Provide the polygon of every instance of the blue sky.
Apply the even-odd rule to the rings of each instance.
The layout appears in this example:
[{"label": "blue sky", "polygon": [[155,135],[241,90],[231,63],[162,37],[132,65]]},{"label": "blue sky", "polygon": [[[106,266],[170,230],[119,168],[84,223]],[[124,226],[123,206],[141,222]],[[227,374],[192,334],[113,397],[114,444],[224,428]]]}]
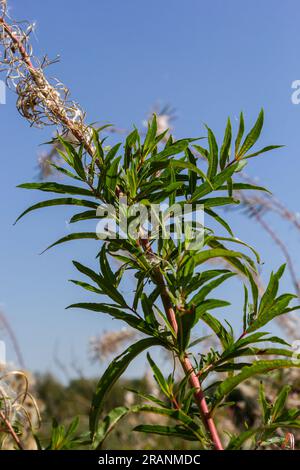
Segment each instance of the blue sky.
[{"label": "blue sky", "polygon": [[[177,0],[127,1],[115,0],[63,1],[11,0],[12,16],[37,22],[34,46],[37,55],[61,56],[61,62],[48,70],[50,74],[58,77],[70,87],[74,99],[78,100],[87,112],[89,121],[109,121],[122,128],[129,128],[133,123],[139,126],[155,102],[170,103],[176,110],[176,137],[199,136],[203,131],[203,123],[208,123],[221,138],[228,114],[235,121],[240,111],[244,111],[248,125],[252,124],[262,106],[267,117],[260,145],[285,144],[285,148],[252,161],[247,170],[250,175],[258,177],[293,210],[299,211],[300,107],[291,103],[291,83],[300,77],[299,45],[300,41],[299,17],[300,7],[298,0],[245,0],[181,1]],[[62,246],[41,256],[37,254],[51,242],[68,232],[67,218],[72,212],[65,209],[51,209],[35,213],[13,227],[13,221],[21,211],[34,202],[42,199],[40,195],[15,188],[19,183],[34,180],[37,174],[36,163],[40,144],[48,139],[52,130],[33,129],[16,113],[14,93],[8,92],[6,106],[0,106],[1,140],[1,229],[0,303],[17,336],[28,368],[41,371],[51,370],[60,374],[55,358],[68,364],[74,363],[88,374],[96,373],[100,366],[91,366],[87,358],[88,338],[104,330],[117,329],[119,325],[93,313],[65,310],[65,306],[73,302],[87,299],[86,294],[66,280],[76,276],[70,260],[75,258],[88,265],[96,248],[89,242]],[[233,214],[231,218],[237,236],[255,245],[262,252],[266,274],[282,262],[282,256],[255,224]],[[299,236],[285,227],[285,236],[299,268]],[[241,290],[236,290],[234,296],[239,300]],[[285,287],[289,287],[289,279],[286,275]],[[276,221],[276,227],[283,229]]]}]

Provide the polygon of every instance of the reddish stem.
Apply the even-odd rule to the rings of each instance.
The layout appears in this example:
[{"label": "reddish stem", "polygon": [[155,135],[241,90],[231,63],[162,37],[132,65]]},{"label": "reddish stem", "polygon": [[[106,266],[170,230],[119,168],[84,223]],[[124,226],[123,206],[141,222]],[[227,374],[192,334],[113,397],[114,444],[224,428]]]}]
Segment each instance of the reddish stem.
[{"label": "reddish stem", "polygon": [[[183,358],[179,358],[182,366],[189,378],[189,382],[191,386],[195,391],[194,397],[201,414],[204,424],[210,435],[216,450],[224,450],[213,419],[210,414],[206,400],[201,387],[199,379],[188,357],[186,356]],[[169,322],[176,335],[178,332],[178,326],[174,309],[162,274],[159,269],[155,269],[155,280],[161,288],[161,297],[166,314]],[[141,243],[144,249],[150,256],[154,256],[151,245],[148,240],[142,238]]]}]

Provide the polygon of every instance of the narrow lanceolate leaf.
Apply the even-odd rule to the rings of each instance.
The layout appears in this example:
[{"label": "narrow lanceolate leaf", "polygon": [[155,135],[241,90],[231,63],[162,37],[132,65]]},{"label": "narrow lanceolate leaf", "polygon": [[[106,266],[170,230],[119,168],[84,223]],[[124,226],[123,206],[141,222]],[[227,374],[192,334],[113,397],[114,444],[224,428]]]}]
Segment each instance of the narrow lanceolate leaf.
[{"label": "narrow lanceolate leaf", "polygon": [[247,328],[247,322],[248,304],[248,296],[249,298],[248,290],[245,284],[244,285],[244,297],[243,314],[243,332],[245,332]]},{"label": "narrow lanceolate leaf", "polygon": [[207,175],[210,181],[215,175],[216,175],[218,166],[218,147],[215,136],[210,128],[207,128],[208,132],[209,153],[209,166]]},{"label": "narrow lanceolate leaf", "polygon": [[254,436],[259,430],[255,429],[249,429],[245,431],[236,436],[231,437],[229,444],[227,446],[226,450],[240,450],[245,442]]},{"label": "narrow lanceolate leaf", "polygon": [[240,144],[243,136],[245,127],[244,122],[244,117],[242,111],[240,114],[239,125],[239,127],[237,137],[235,141],[235,157],[237,157],[239,149]]},{"label": "narrow lanceolate leaf", "polygon": [[49,165],[54,168],[56,168],[54,169],[60,173],[61,173],[65,176],[67,176],[78,181],[81,181],[81,178],[80,178],[75,174],[65,168],[59,166],[52,162],[49,162]]},{"label": "narrow lanceolate leaf", "polygon": [[196,319],[196,310],[194,306],[192,306],[191,310],[188,312],[183,313],[177,316],[178,330],[178,334],[177,336],[178,340],[178,344],[180,353],[183,353],[186,349],[190,340],[190,336],[192,328],[195,323]]},{"label": "narrow lanceolate leaf", "polygon": [[227,273],[222,276],[221,276],[207,284],[201,289],[197,292],[191,300],[191,304],[198,305],[207,297],[209,293],[220,285],[224,282],[229,278],[235,275],[237,273],[233,273],[229,272],[231,273]]},{"label": "narrow lanceolate leaf", "polygon": [[94,197],[94,193],[89,189],[85,189],[85,188],[67,185],[57,183],[53,182],[42,182],[40,183],[25,183],[16,187],[20,188],[27,189],[41,190],[39,191],[58,193],[63,194],[67,194],[82,195]]},{"label": "narrow lanceolate leaf", "polygon": [[260,150],[254,153],[246,155],[245,158],[250,159],[248,158],[252,158],[266,152],[268,152],[272,150],[284,147],[283,145],[270,145],[272,146],[267,146]]},{"label": "narrow lanceolate leaf", "polygon": [[291,390],[291,386],[287,385],[282,388],[282,389],[277,397],[272,410],[272,421],[276,421],[280,416],[284,410],[285,405],[289,394]]},{"label": "narrow lanceolate leaf", "polygon": [[176,420],[181,423],[181,424],[192,432],[193,432],[196,437],[201,441],[206,439],[205,435],[202,429],[199,425],[199,422],[193,419],[181,409],[173,409],[157,407],[150,405],[138,405],[131,408],[131,411],[137,413],[144,412],[153,414],[157,414],[169,418]]},{"label": "narrow lanceolate leaf", "polygon": [[[204,444],[206,440],[205,434],[199,424],[191,418],[182,410],[172,409],[144,404],[146,405],[136,405],[130,408],[123,407],[119,407],[112,410],[99,425],[94,435],[93,442],[93,448],[101,448],[102,443],[117,423],[124,417],[130,413],[146,413],[160,415],[177,421],[181,424],[176,429],[182,431],[182,436],[176,436],[190,440],[199,440]],[[139,394],[140,398],[149,399],[148,395]],[[149,397],[154,398],[156,402],[160,402],[154,397]],[[142,429],[134,429],[137,431],[142,431]]]},{"label": "narrow lanceolate leaf", "polygon": [[153,372],[154,376],[154,377],[156,381],[163,393],[167,396],[169,396],[169,389],[168,384],[159,368],[158,367],[152,359],[149,353],[147,353],[147,359]]},{"label": "narrow lanceolate leaf", "polygon": [[113,361],[111,363],[104,373],[99,381],[92,401],[92,405],[90,415],[90,427],[91,437],[93,438],[97,429],[100,415],[103,407],[103,403],[106,395],[119,378],[125,371],[129,365],[139,354],[152,346],[159,345],[163,345],[160,339],[154,338],[145,338],[132,345]]},{"label": "narrow lanceolate leaf", "polygon": [[185,151],[188,146],[189,142],[189,139],[184,139],[174,142],[173,144],[169,145],[163,150],[157,154],[153,157],[152,156],[153,161],[163,160],[168,157],[179,154],[180,153],[184,151]]},{"label": "narrow lanceolate leaf", "polygon": [[213,189],[216,190],[222,186],[234,173],[239,171],[243,168],[246,163],[245,161],[236,161],[214,177],[209,183],[205,182],[196,189],[192,195],[190,202],[197,202],[201,198],[205,196],[210,193]]},{"label": "narrow lanceolate leaf", "polygon": [[284,263],[278,270],[276,273],[271,273],[270,279],[267,287],[261,299],[259,309],[259,314],[262,315],[273,303],[277,294],[279,286],[279,282],[284,273],[286,265]]},{"label": "narrow lanceolate leaf", "polygon": [[92,285],[81,281],[70,279],[70,282],[83,288],[86,290],[93,292],[97,294],[103,295],[105,293],[99,289],[93,286]]},{"label": "narrow lanceolate leaf", "polygon": [[100,449],[104,441],[120,420],[128,414],[130,410],[126,407],[118,407],[111,410],[109,414],[102,420],[97,428],[92,445],[93,449]]},{"label": "narrow lanceolate leaf", "polygon": [[94,271],[88,267],[87,267],[76,261],[73,261],[73,264],[77,270],[91,279],[100,287],[101,285],[101,277]]},{"label": "narrow lanceolate leaf", "polygon": [[115,286],[116,282],[116,278],[112,270],[111,270],[109,261],[107,257],[107,251],[106,246],[104,243],[101,250],[99,258],[101,270],[103,276],[105,280],[113,286]]},{"label": "narrow lanceolate leaf", "polygon": [[264,424],[268,424],[269,419],[270,415],[270,411],[271,407],[267,400],[265,395],[265,391],[263,383],[261,381],[259,389],[259,400],[261,407],[262,411],[263,419]]},{"label": "narrow lanceolate leaf", "polygon": [[[235,190],[251,190],[262,191],[272,194],[270,191],[265,188],[261,186],[251,184],[247,183],[233,183],[232,185],[232,189]],[[228,186],[226,185],[218,187],[218,190],[228,190]]]},{"label": "narrow lanceolate leaf", "polygon": [[284,294],[275,299],[273,305],[269,309],[265,310],[263,314],[259,314],[258,318],[250,324],[246,332],[250,332],[254,331],[268,323],[276,317],[292,311],[300,309],[300,305],[288,308],[288,306],[293,299],[297,298],[297,296],[293,294]]},{"label": "narrow lanceolate leaf", "polygon": [[109,150],[105,157],[105,164],[108,165],[115,157],[121,145],[121,143],[118,143]]},{"label": "narrow lanceolate leaf", "polygon": [[258,374],[264,374],[271,371],[285,368],[300,367],[300,363],[290,360],[279,359],[275,360],[257,361],[253,365],[244,367],[241,372],[233,377],[228,378],[219,385],[214,395],[212,402],[212,410],[216,408],[227,395],[242,382],[247,379]]},{"label": "narrow lanceolate leaf", "polygon": [[237,159],[238,159],[244,156],[253,145],[255,144],[259,137],[263,126],[264,118],[264,113],[263,109],[262,109],[259,114],[258,118],[254,126],[246,137],[239,151],[238,150]]},{"label": "narrow lanceolate leaf", "polygon": [[213,218],[221,225],[222,225],[233,238],[234,236],[234,235],[228,223],[218,214],[212,210],[207,208],[208,207],[204,207],[204,212]]},{"label": "narrow lanceolate leaf", "polygon": [[289,307],[290,302],[298,296],[291,294],[284,294],[276,298],[279,286],[279,282],[284,272],[285,266],[286,265],[282,265],[276,273],[271,273],[270,280],[266,289],[261,299],[257,314],[255,319],[250,322],[247,329],[247,333],[252,332],[260,328],[276,317],[300,308],[299,306],[295,306]]},{"label": "narrow lanceolate leaf", "polygon": [[76,214],[72,216],[69,222],[71,224],[86,220],[90,220],[103,218],[106,216],[99,217],[97,214],[97,210],[88,210]]},{"label": "narrow lanceolate leaf", "polygon": [[196,441],[199,439],[193,433],[185,429],[181,426],[153,425],[139,425],[134,428],[133,431],[138,432],[149,434],[153,434],[171,437],[172,438],[178,438],[191,441]]},{"label": "narrow lanceolate leaf", "polygon": [[220,152],[220,166],[221,170],[223,170],[227,163],[229,159],[230,155],[230,148],[231,144],[232,134],[231,122],[229,118],[228,119],[224,137],[222,146]]},{"label": "narrow lanceolate leaf", "polygon": [[157,133],[157,119],[155,114],[154,114],[151,122],[148,123],[148,129],[143,146],[143,151],[144,157],[147,156],[147,155],[156,144],[155,141]]},{"label": "narrow lanceolate leaf", "polygon": [[179,169],[187,169],[194,173],[199,175],[202,179],[206,181],[210,184],[211,188],[213,188],[208,178],[203,171],[194,164],[193,163],[179,160],[171,160],[168,165],[169,167]]},{"label": "narrow lanceolate leaf", "polygon": [[234,251],[220,248],[215,248],[217,249],[211,249],[205,250],[195,255],[195,259],[196,265],[199,265],[211,259],[216,258],[223,258],[227,259],[236,258],[244,258],[244,254],[239,252]]},{"label": "narrow lanceolate leaf", "polygon": [[40,203],[35,204],[27,209],[16,219],[15,224],[23,217],[30,212],[41,208],[54,206],[65,205],[81,206],[86,207],[97,209],[98,205],[95,202],[87,200],[72,198],[57,198],[59,199],[54,199],[40,202]]},{"label": "narrow lanceolate leaf", "polygon": [[232,243],[239,244],[248,248],[254,255],[256,259],[257,263],[260,263],[260,257],[258,252],[250,245],[235,237],[231,238],[225,237],[216,237],[214,238],[218,241],[227,241]]},{"label": "narrow lanceolate leaf", "polygon": [[66,236],[58,240],[54,243],[47,247],[42,253],[43,253],[55,246],[59,245],[60,244],[75,240],[86,239],[90,239],[99,240],[96,233],[94,232],[82,232],[80,233],[73,233]]},{"label": "narrow lanceolate leaf", "polygon": [[[189,194],[193,194],[197,186],[197,173],[196,175],[194,171],[189,170]],[[189,161],[192,165],[197,167],[197,161],[194,155],[190,149],[188,147],[186,150],[186,155]]]},{"label": "narrow lanceolate leaf", "polygon": [[213,197],[211,198],[201,199],[196,203],[200,204],[204,204],[204,209],[213,207],[217,207],[227,205],[239,204],[238,200],[231,197]]},{"label": "narrow lanceolate leaf", "polygon": [[67,307],[67,309],[72,308],[84,309],[86,310],[93,311],[99,313],[103,313],[107,314],[116,319],[123,321],[132,327],[144,333],[144,334],[153,335],[154,333],[150,325],[141,319],[133,315],[121,310],[114,306],[102,303],[77,303],[71,305]]},{"label": "narrow lanceolate leaf", "polygon": [[[219,320],[214,317],[205,310],[203,312],[203,307],[202,305],[196,310],[197,318],[200,319],[209,326],[216,335],[220,341],[224,349],[229,346],[232,342],[232,338],[230,334],[222,324]],[[220,302],[224,302],[224,304],[219,306],[226,306],[229,304],[223,301],[217,301]],[[205,302],[202,303],[205,304]]]}]

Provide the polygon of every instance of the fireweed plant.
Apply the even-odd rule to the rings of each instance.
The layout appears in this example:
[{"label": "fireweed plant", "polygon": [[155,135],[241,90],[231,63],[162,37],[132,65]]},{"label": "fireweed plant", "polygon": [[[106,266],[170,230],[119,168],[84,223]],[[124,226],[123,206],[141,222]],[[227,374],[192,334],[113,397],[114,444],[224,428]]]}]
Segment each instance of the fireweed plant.
[{"label": "fireweed plant", "polygon": [[[86,279],[74,282],[88,291],[101,295],[101,301],[74,304],[70,306],[107,314],[126,323],[146,336],[132,345],[111,363],[100,379],[93,399],[90,416],[90,430],[93,447],[98,448],[117,422],[128,413],[155,413],[176,420],[176,425],[140,425],[135,431],[175,436],[190,440],[198,440],[201,448],[224,448],[215,423],[219,408],[226,406],[226,398],[239,384],[255,375],[262,375],[276,369],[300,366],[286,342],[261,330],[274,318],[299,308],[291,305],[294,294],[278,294],[279,282],[284,272],[284,265],[272,274],[264,294],[259,298],[256,276],[259,257],[255,250],[233,236],[230,226],[216,211],[218,207],[236,203],[235,190],[265,190],[250,184],[235,182],[235,176],[247,163],[249,159],[273,148],[269,147],[250,153],[263,127],[263,111],[261,111],[254,126],[244,139],[244,122],[242,113],[231,159],[230,152],[232,137],[231,123],[229,119],[220,151],[214,133],[207,127],[207,148],[200,146],[197,139],[174,140],[171,135],[165,144],[160,145],[165,134],[157,135],[156,116],[149,122],[147,134],[143,140],[135,128],[127,137],[123,147],[121,143],[109,148],[101,137],[102,130],[92,129],[93,156],[88,155],[83,145],[75,145],[59,136],[64,149],[60,153],[66,165],[61,171],[74,181],[68,185],[55,182],[27,183],[19,187],[60,194],[64,197],[43,201],[27,209],[20,217],[36,209],[57,205],[72,205],[82,208],[71,219],[71,224],[99,218],[99,208],[115,207],[115,215],[113,219],[114,231],[110,230],[105,241],[98,240],[106,234],[95,231],[71,233],[54,243],[51,247],[71,240],[94,239],[103,245],[97,255],[100,267],[96,271],[75,261],[74,266]],[[148,353],[149,364],[164,397],[144,396],[149,403],[130,408],[122,407],[115,409],[102,421],[101,414],[107,393],[133,360],[140,354],[154,345],[170,351],[176,365],[166,378]],[[157,232],[164,226],[165,212],[158,227],[145,229],[142,220],[130,210],[136,203],[146,207],[167,202],[171,206],[189,206],[191,214],[197,210],[197,204],[203,206],[205,214],[205,227],[190,221],[191,230],[181,236],[159,237]],[[289,388],[284,388],[273,405],[267,402],[261,386],[262,423],[258,429],[246,429],[240,436],[231,436],[228,448],[240,448],[248,438],[261,442],[274,437],[274,430],[300,426],[299,409],[285,410],[285,404]],[[213,291],[236,275],[240,275],[244,299],[241,331],[236,332],[228,321],[224,325],[212,311],[216,309],[228,307],[229,303],[212,295]],[[202,349],[203,337],[198,338],[193,333],[196,326],[201,323],[209,326],[219,345],[207,351]],[[136,223],[136,238],[129,230],[126,237],[116,230],[124,213],[123,198],[127,200],[128,221]],[[121,283],[135,282],[133,299],[125,298],[122,293]],[[212,219],[228,232],[226,236],[218,234],[206,224]],[[116,272],[111,269],[111,257],[122,264]],[[222,268],[207,266],[207,262],[218,259]],[[184,371],[183,380],[176,380],[177,367]],[[199,247],[192,239],[200,233],[203,239]],[[245,252],[245,247],[249,248],[251,256]],[[171,226],[178,226],[178,219]]]},{"label": "fireweed plant", "polygon": [[[216,426],[219,414],[226,413],[226,406],[232,405],[227,397],[245,380],[258,375],[262,378],[270,371],[300,366],[300,362],[285,340],[263,331],[274,318],[300,308],[292,305],[293,294],[278,294],[280,279],[284,272],[284,265],[273,273],[263,294],[259,292],[257,280],[259,256],[254,249],[234,236],[230,225],[218,212],[218,207],[238,204],[237,195],[246,190],[267,191],[262,187],[236,181],[236,176],[252,158],[279,146],[271,146],[252,151],[262,131],[264,115],[262,110],[252,129],[245,135],[244,117],[241,113],[236,138],[233,137],[229,118],[220,148],[213,132],[207,126],[205,140],[191,138],[176,140],[166,131],[159,134],[155,114],[144,137],[135,128],[123,142],[109,147],[103,135],[105,129],[85,125],[82,109],[74,102],[68,101],[68,89],[59,82],[50,83],[44,75],[48,60],[39,61],[33,57],[29,37],[32,29],[29,25],[25,30],[7,16],[6,2],[1,1],[2,15],[0,19],[0,44],[4,51],[0,64],[7,74],[7,79],[18,95],[17,108],[32,125],[58,125],[60,133],[55,139],[63,164],[51,163],[57,171],[70,180],[69,184],[54,181],[20,184],[21,188],[53,193],[61,196],[35,204],[24,212],[19,218],[36,209],[59,205],[69,205],[80,209],[69,222],[103,222],[107,208],[113,219],[105,221],[108,231],[106,240],[99,230],[72,233],[55,242],[52,246],[79,239],[96,240],[97,271],[74,260],[74,266],[85,279],[72,281],[94,295],[101,296],[98,302],[78,303],[70,306],[108,315],[124,322],[143,336],[112,361],[100,379],[92,401],[88,445],[98,449],[120,419],[131,413],[150,413],[162,416],[162,424],[139,425],[134,431],[171,436],[198,442],[199,448],[222,450],[225,436],[220,434]],[[166,350],[173,358],[170,373],[166,377],[148,353],[147,358],[160,390],[160,396],[140,394],[141,404],[130,407],[119,406],[103,418],[103,407],[107,394],[136,357],[154,346]],[[258,448],[261,444],[286,443],[285,431],[300,427],[300,410],[285,408],[290,387],[285,386],[273,403],[269,403],[262,384],[259,391],[261,407],[261,422],[257,428],[245,428],[241,435],[229,435],[227,449]],[[240,280],[244,302],[240,331],[235,331],[228,321],[222,323],[214,312],[229,306],[229,302],[219,299],[213,291],[237,275]],[[149,211],[158,204],[188,209],[190,222],[180,236],[165,236],[167,226],[172,235],[180,233],[182,219],[166,215],[169,209],[158,212],[158,224],[144,226],[145,220],[131,210],[137,205]],[[75,423],[70,430],[66,432],[56,425],[52,438],[56,449],[59,442],[74,433]],[[206,325],[211,331],[211,347],[196,333],[198,325]],[[124,233],[121,222],[124,218],[135,225],[136,231]],[[205,212],[204,225],[192,218],[201,206]],[[132,296],[123,295],[122,284],[134,283]],[[120,264],[117,270],[112,269],[112,258]],[[216,233],[216,227],[221,227],[221,234]]]}]

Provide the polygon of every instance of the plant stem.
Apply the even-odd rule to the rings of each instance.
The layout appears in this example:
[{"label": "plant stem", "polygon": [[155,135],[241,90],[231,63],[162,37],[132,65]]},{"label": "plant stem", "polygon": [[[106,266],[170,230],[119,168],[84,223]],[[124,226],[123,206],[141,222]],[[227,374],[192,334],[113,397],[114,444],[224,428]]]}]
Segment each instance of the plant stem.
[{"label": "plant stem", "polygon": [[24,450],[24,448],[21,442],[13,428],[10,422],[2,411],[0,411],[0,419],[3,421],[7,428],[10,435],[11,435],[17,446],[20,450]]},{"label": "plant stem", "polygon": [[[185,373],[189,378],[190,385],[195,391],[194,397],[201,414],[203,422],[211,437],[215,450],[224,450],[216,427],[213,419],[210,414],[206,400],[201,387],[200,381],[186,353],[183,358],[178,357]],[[170,324],[176,335],[178,332],[178,326],[174,309],[167,289],[163,275],[158,267],[154,274],[156,283],[160,286],[161,290],[160,294],[166,315]],[[141,239],[141,243],[146,253],[153,257],[154,255],[152,248],[148,240],[144,239]]]}]

